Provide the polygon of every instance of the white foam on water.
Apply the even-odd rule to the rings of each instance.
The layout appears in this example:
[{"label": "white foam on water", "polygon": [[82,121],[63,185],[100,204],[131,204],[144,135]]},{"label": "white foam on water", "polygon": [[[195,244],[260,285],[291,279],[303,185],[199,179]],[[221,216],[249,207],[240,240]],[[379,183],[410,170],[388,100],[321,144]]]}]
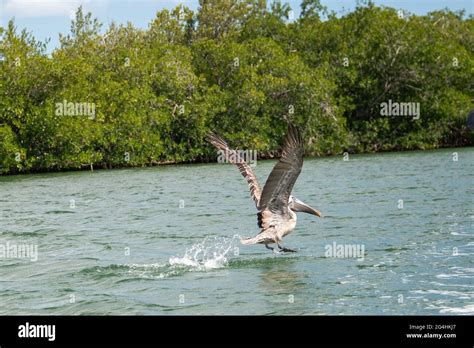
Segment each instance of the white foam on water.
[{"label": "white foam on water", "polygon": [[472,234],[465,232],[458,232],[454,231],[449,233],[452,235],[457,236],[472,236]]},{"label": "white foam on water", "polygon": [[180,257],[169,257],[169,264],[173,266],[174,265],[188,266],[200,271],[222,268],[227,265],[229,252],[233,249],[234,240],[240,240],[240,236],[234,235],[231,239],[224,237],[207,237],[201,242],[195,244],[186,250],[184,256]]},{"label": "white foam on water", "polygon": [[155,270],[163,268],[166,265],[162,263],[154,263],[152,264],[127,264],[126,266],[130,268],[131,269],[136,269],[141,270],[139,269],[148,270]]},{"label": "white foam on water", "polygon": [[458,298],[464,299],[468,299],[471,298],[474,293],[472,292],[466,292],[447,290],[412,290],[414,291],[410,291],[410,293],[419,294],[433,294],[447,296],[454,296]]},{"label": "white foam on water", "polygon": [[445,313],[460,314],[474,314],[474,304],[470,304],[463,307],[447,307],[443,309],[440,310],[440,313],[447,314]]}]

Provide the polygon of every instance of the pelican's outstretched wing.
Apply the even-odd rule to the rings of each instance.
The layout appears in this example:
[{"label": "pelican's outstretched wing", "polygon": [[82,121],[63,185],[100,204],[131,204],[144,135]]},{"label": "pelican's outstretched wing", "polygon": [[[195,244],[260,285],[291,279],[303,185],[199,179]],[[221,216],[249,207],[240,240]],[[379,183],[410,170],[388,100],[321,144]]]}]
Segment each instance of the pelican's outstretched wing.
[{"label": "pelican's outstretched wing", "polygon": [[[276,213],[280,215],[286,215],[288,212],[288,207],[289,197],[296,181],[301,171],[303,164],[303,155],[304,151],[303,142],[298,129],[293,125],[289,124],[288,130],[282,150],[282,154],[280,160],[274,167],[265,184],[260,198],[259,205],[260,211],[268,210],[272,213]],[[265,213],[258,218],[265,220]],[[262,225],[266,225],[264,220]]]},{"label": "pelican's outstretched wing", "polygon": [[250,194],[256,205],[258,210],[261,193],[261,190],[259,184],[255,175],[251,168],[239,154],[238,152],[233,149],[230,149],[227,143],[220,137],[212,132],[207,135],[206,139],[217,149],[224,152],[224,154],[229,161],[231,163],[236,165],[242,175],[246,180],[249,186]]}]

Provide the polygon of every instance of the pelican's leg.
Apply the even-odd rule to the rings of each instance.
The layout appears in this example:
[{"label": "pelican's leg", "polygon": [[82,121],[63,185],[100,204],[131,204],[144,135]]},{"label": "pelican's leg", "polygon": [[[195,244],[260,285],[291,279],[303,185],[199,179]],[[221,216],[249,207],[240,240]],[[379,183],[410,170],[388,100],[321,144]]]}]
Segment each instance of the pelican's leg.
[{"label": "pelican's leg", "polygon": [[264,244],[267,249],[274,251],[274,248],[269,246],[267,245],[269,244]]},{"label": "pelican's leg", "polygon": [[277,244],[279,249],[281,250],[279,251],[288,252],[297,252],[296,250],[283,247],[279,244]]}]

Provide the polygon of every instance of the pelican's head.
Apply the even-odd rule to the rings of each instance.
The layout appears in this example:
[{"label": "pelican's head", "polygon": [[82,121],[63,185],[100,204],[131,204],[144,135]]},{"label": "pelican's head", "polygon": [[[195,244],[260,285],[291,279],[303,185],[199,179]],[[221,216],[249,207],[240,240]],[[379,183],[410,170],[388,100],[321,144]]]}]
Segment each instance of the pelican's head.
[{"label": "pelican's head", "polygon": [[303,212],[315,215],[319,217],[321,217],[322,216],[320,212],[303,202],[299,200],[295,197],[291,195],[290,196],[289,201],[289,205],[288,205],[291,210],[295,212]]}]

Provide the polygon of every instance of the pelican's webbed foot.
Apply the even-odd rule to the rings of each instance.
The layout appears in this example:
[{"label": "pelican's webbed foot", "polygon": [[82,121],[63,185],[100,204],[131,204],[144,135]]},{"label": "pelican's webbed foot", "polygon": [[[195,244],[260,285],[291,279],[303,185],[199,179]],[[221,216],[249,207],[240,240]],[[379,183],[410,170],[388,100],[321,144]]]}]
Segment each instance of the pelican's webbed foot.
[{"label": "pelican's webbed foot", "polygon": [[283,247],[279,244],[277,244],[279,249],[281,250],[279,251],[286,252],[297,252],[296,250],[284,247]]}]

